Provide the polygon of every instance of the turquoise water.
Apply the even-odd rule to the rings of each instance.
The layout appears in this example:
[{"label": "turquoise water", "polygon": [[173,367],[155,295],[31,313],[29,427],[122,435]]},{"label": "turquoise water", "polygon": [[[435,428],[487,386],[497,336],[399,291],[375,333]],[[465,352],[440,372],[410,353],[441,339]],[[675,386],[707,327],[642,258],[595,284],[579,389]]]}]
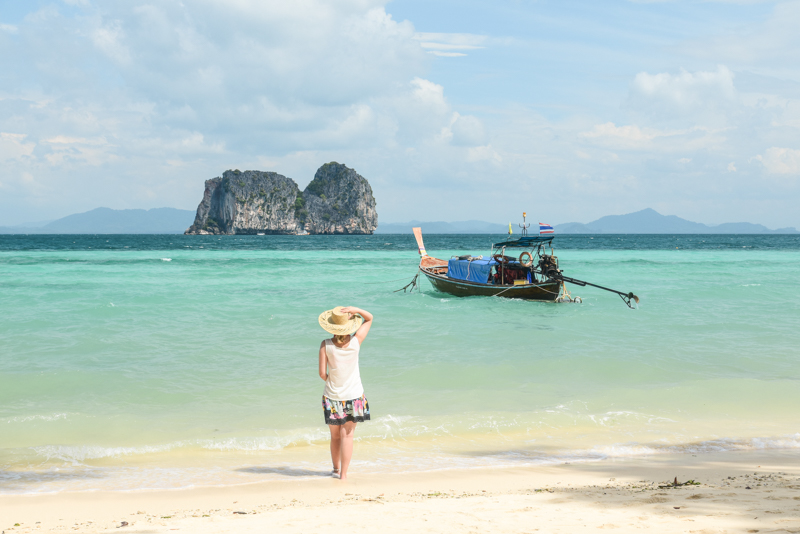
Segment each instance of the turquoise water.
[{"label": "turquoise water", "polygon": [[[793,236],[557,236],[555,245],[565,274],[640,295],[640,309],[630,311],[617,296],[594,289],[568,286],[583,304],[536,303],[497,298],[455,298],[436,292],[424,281],[421,292],[395,293],[413,277],[418,259],[412,236],[377,235],[334,237],[230,236],[0,236],[0,493],[17,493],[104,489],[121,490],[244,483],[273,478],[323,475],[328,468],[327,435],[319,403],[323,385],[317,375],[317,348],[324,335],[317,323],[318,313],[336,305],[355,305],[372,311],[377,319],[362,352],[362,375],[374,420],[359,426],[353,473],[561,462],[665,452],[800,447],[800,360],[797,349],[800,338],[800,238]],[[457,253],[488,253],[489,236],[427,236],[426,245],[430,254],[445,258]]]}]

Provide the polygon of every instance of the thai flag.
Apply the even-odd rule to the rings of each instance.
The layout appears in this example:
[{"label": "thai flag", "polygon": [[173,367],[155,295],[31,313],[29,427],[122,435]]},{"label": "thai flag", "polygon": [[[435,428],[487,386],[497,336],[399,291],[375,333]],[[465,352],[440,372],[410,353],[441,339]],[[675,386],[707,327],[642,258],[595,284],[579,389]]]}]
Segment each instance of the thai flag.
[{"label": "thai flag", "polygon": [[539,226],[540,230],[539,234],[553,234],[554,230],[552,226],[548,224],[542,223],[540,221]]}]

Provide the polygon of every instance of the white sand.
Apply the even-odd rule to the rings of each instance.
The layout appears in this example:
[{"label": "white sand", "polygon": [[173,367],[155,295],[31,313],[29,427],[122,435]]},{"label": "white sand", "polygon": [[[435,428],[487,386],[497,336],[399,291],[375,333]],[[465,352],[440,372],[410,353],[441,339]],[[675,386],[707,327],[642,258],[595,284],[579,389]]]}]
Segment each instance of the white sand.
[{"label": "white sand", "polygon": [[[494,532],[554,532],[577,533],[607,529],[619,532],[650,530],[657,533],[800,532],[800,451],[776,451],[667,456],[555,466],[496,470],[445,471],[389,476],[365,476],[353,471],[348,482],[329,479],[275,481],[234,487],[133,493],[96,492],[37,496],[0,496],[0,528],[5,534],[35,532],[219,533],[270,532],[304,533],[349,532]],[[681,482],[694,478],[702,485],[660,489],[658,485],[676,478]]]}]

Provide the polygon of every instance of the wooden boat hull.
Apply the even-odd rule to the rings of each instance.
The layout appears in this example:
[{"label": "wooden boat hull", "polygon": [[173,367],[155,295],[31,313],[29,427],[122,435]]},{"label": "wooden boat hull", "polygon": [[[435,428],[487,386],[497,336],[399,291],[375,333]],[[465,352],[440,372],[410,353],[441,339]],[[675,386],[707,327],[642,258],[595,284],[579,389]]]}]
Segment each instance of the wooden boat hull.
[{"label": "wooden boat hull", "polygon": [[560,281],[551,281],[540,283],[515,286],[484,284],[462,280],[455,280],[446,276],[446,264],[443,268],[421,266],[420,270],[427,278],[436,290],[456,296],[462,297],[471,296],[499,296],[505,298],[512,298],[530,300],[555,301],[560,292]]}]

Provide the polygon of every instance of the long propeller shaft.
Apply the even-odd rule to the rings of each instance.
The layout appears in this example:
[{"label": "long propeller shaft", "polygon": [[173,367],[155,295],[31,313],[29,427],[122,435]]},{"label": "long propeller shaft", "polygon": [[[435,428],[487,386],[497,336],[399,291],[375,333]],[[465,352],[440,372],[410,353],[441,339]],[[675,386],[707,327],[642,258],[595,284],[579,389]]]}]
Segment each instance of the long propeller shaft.
[{"label": "long propeller shaft", "polygon": [[[638,305],[640,298],[631,292],[626,293],[596,284],[588,282],[565,276],[560,273],[553,275],[549,275],[550,277],[560,281],[567,282],[583,287],[590,286],[614,293],[619,295],[629,308],[634,308],[631,304],[631,300],[635,301]],[[536,271],[537,274],[541,274],[545,276],[549,276],[541,271]]]}]

